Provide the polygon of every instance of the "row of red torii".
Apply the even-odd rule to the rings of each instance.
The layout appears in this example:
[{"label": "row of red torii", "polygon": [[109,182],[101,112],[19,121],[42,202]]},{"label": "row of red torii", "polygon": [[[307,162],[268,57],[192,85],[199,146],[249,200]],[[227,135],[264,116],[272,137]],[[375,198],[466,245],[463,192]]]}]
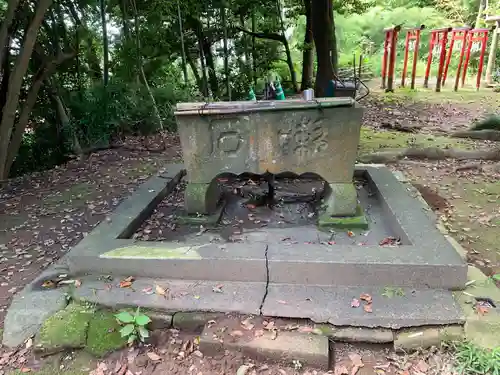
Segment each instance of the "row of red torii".
[{"label": "row of red torii", "polygon": [[[458,90],[459,85],[464,86],[468,67],[470,62],[471,52],[479,51],[479,59],[476,83],[476,89],[480,88],[489,32],[498,33],[500,29],[477,28],[465,27],[448,27],[430,30],[429,48],[423,86],[428,87],[429,79],[433,57],[438,56],[438,70],[435,91],[439,92],[446,81],[453,50],[457,46],[460,52],[454,87],[454,91]],[[402,31],[406,32],[403,68],[401,82],[401,87],[405,87],[408,65],[409,52],[413,49],[413,57],[411,79],[411,89],[415,89],[416,70],[419,52],[421,33],[425,28],[425,24],[418,27],[402,29],[401,25],[384,29],[385,36],[382,65],[382,88],[389,92],[394,91],[394,80],[398,34]]]}]

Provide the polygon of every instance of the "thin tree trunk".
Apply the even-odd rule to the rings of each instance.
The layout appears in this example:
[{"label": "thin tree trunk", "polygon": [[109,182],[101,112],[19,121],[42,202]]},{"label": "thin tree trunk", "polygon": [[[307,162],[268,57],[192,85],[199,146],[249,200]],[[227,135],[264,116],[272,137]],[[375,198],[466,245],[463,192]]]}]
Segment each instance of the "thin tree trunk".
[{"label": "thin tree trunk", "polygon": [[484,10],[485,11],[487,0],[479,0],[479,7],[477,17],[476,16],[475,26],[474,26],[476,29],[481,27],[481,22],[483,14]]},{"label": "thin tree trunk", "polygon": [[7,166],[8,147],[14,123],[24,76],[26,74],[37,37],[38,31],[45,15],[48,9],[52,4],[52,0],[39,0],[32,20],[26,31],[24,40],[19,54],[16,60],[13,71],[9,80],[9,84],[6,102],[2,110],[3,113],[0,125],[0,179],[4,179],[8,178],[9,170]]},{"label": "thin tree trunk", "polygon": [[126,0],[120,0],[119,3],[122,19],[122,31],[123,35],[122,35],[125,41],[129,39],[130,39],[130,31],[128,23],[127,2]]},{"label": "thin tree trunk", "polygon": [[204,84],[200,75],[198,71],[198,69],[194,61],[191,57],[192,56],[187,55],[187,61],[192,71],[195,78],[195,80],[199,89],[202,94],[204,93]]},{"label": "thin tree trunk", "polygon": [[218,82],[216,74],[215,64],[209,39],[208,39],[203,32],[203,50],[207,67],[210,86],[211,91],[214,98],[218,98],[218,90],[219,92]]},{"label": "thin tree trunk", "polygon": [[209,97],[208,82],[207,74],[206,69],[205,59],[203,47],[203,41],[198,38],[198,43],[200,55],[200,62],[202,73],[203,88],[203,92],[202,92],[205,99]]},{"label": "thin tree trunk", "polygon": [[325,96],[329,83],[334,77],[334,72],[331,59],[332,20],[331,5],[331,0],[314,0],[312,8],[313,34],[316,52],[317,62],[317,69],[315,87],[316,96],[321,97]]},{"label": "thin tree trunk", "polygon": [[146,87],[152,103],[153,107],[154,114],[157,119],[161,131],[165,130],[164,129],[163,122],[161,118],[157,104],[152,91],[147,81],[142,62],[142,59],[140,43],[140,32],[139,25],[137,8],[135,0],[132,0],[132,2],[134,13],[134,23],[136,40],[137,56],[137,63],[139,67],[143,82]]},{"label": "thin tree trunk", "polygon": [[107,31],[106,12],[106,7],[105,0],[100,0],[100,9],[102,29],[103,51],[103,82],[106,87],[109,80],[109,51]]},{"label": "thin tree trunk", "polygon": [[496,28],[493,32],[488,59],[488,61],[485,73],[485,81],[487,86],[493,85],[493,71],[496,59],[497,49],[499,43],[500,35],[499,36],[500,30],[500,21]]},{"label": "thin tree trunk", "polygon": [[280,23],[282,39],[282,42],[285,48],[286,55],[287,59],[287,64],[290,71],[293,88],[295,92],[298,92],[298,88],[297,77],[295,69],[293,65],[293,61],[288,41],[286,37],[285,31],[285,27],[283,17],[281,4],[281,0],[276,0],[277,9]]},{"label": "thin tree trunk", "polygon": [[182,67],[184,78],[185,83],[187,86],[188,82],[188,76],[187,69],[186,54],[184,40],[184,34],[182,18],[181,10],[180,5],[180,0],[177,0],[178,22],[179,20],[179,31],[181,44],[182,62]]},{"label": "thin tree trunk", "polygon": [[333,9],[332,1],[330,0],[329,3],[329,14],[331,18],[331,31],[330,35],[331,37],[330,41],[331,61],[334,73],[337,74],[338,72],[338,53],[336,33],[335,19]]},{"label": "thin tree trunk", "polygon": [[[66,107],[63,102],[59,94],[55,93],[52,96],[52,97],[56,105],[56,109],[59,119],[62,128],[68,128],[70,123],[70,118],[67,111]],[[73,132],[72,140],[73,144],[73,153],[81,158],[83,157],[84,153],[77,135],[76,132]]]},{"label": "thin tree trunk", "polygon": [[224,49],[224,71],[226,82],[226,91],[229,101],[231,101],[231,91],[230,80],[228,55],[227,30],[226,13],[226,9],[223,5],[223,7],[221,7],[221,12],[222,24],[224,35],[223,43]]},{"label": "thin tree trunk", "polygon": [[42,66],[34,77],[27,96],[22,108],[8,147],[8,154],[6,164],[6,169],[10,171],[10,169],[16,156],[20,146],[34,106],[35,106],[38,96],[38,94],[46,79],[53,74],[58,65],[59,65],[64,61],[74,56],[74,54],[60,54],[57,58]]},{"label": "thin tree trunk", "polygon": [[7,10],[4,16],[4,19],[1,24],[0,33],[0,63],[4,61],[4,55],[6,51],[7,47],[7,43],[10,39],[9,34],[9,29],[14,19],[16,10],[19,4],[20,0],[9,0]]},{"label": "thin tree trunk", "polygon": [[251,28],[252,34],[252,65],[253,75],[254,89],[257,85],[257,71],[256,52],[256,39],[255,35],[256,29],[256,21],[255,10],[256,9],[252,8]]},{"label": "thin tree trunk", "polygon": [[305,11],[306,21],[306,25],[303,48],[303,57],[302,76],[301,89],[302,91],[312,87],[313,76],[314,70],[314,43],[312,27],[312,0],[304,0]]}]

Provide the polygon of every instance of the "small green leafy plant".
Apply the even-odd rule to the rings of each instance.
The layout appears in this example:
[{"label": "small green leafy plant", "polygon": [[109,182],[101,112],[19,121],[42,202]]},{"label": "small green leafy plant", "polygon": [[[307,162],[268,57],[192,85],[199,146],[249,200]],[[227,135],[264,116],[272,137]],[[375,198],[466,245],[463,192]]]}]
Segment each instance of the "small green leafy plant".
[{"label": "small green leafy plant", "polygon": [[134,315],[133,315],[127,311],[123,311],[115,315],[115,316],[119,323],[123,326],[120,331],[121,336],[128,339],[127,340],[130,345],[137,341],[144,342],[146,338],[150,337],[147,326],[151,321],[150,317],[140,312],[140,308],[138,307]]}]

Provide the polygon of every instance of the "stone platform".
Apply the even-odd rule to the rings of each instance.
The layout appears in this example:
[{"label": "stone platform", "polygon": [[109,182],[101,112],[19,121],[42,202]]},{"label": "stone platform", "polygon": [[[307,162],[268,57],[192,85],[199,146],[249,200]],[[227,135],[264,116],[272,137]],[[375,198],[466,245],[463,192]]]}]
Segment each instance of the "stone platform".
[{"label": "stone platform", "polygon": [[[465,286],[467,267],[454,248],[438,230],[432,213],[427,206],[409,193],[407,185],[399,182],[386,167],[357,167],[356,174],[368,180],[370,195],[364,198],[361,190],[358,196],[369,210],[370,226],[369,231],[355,230],[350,233],[342,229],[335,233],[319,231],[314,225],[254,229],[242,233],[237,242],[226,241],[211,233],[196,234],[168,242],[137,241],[129,238],[159,202],[171,191],[183,176],[182,165],[172,165],[166,175],[151,178],[117,208],[109,220],[102,223],[74,248],[67,257],[72,274],[93,273],[163,278],[168,279],[287,283],[304,285],[393,286],[424,288],[461,289]],[[398,240],[398,246],[380,246],[379,242],[391,237]]]},{"label": "stone platform", "polygon": [[[321,231],[312,223],[244,229],[238,238],[227,238],[216,232],[185,233],[169,241],[138,241],[130,238],[158,203],[171,193],[184,176],[182,165],[171,165],[167,173],[150,179],[116,209],[110,219],[102,223],[68,254],[69,273],[82,280],[82,287],[75,289],[75,297],[110,306],[142,306],[164,311],[211,311],[309,319],[317,323],[327,323],[338,326],[401,328],[417,326],[463,324],[463,313],[452,297],[452,290],[464,289],[467,278],[467,266],[455,249],[436,227],[436,219],[425,203],[415,197],[410,185],[399,181],[390,170],[382,166],[356,166],[356,176],[366,181],[365,187],[358,187],[358,198],[369,222],[369,229]],[[352,299],[367,293],[373,298],[372,311],[351,307]],[[132,288],[118,288],[119,280],[133,275],[136,279]],[[143,292],[154,290],[156,284],[168,289],[169,297]],[[112,280],[104,280],[97,275],[111,275]]]}]

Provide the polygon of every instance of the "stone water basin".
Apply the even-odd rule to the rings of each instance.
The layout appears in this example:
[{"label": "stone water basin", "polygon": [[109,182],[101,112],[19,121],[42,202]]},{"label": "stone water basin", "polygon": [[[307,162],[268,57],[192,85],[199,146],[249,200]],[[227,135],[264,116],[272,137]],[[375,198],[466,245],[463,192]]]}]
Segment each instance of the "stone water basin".
[{"label": "stone water basin", "polygon": [[215,212],[222,193],[213,179],[222,175],[240,175],[245,172],[262,175],[290,172],[303,176],[307,175],[318,176],[328,183],[323,199],[325,216],[330,217],[355,216],[357,208],[356,190],[352,182],[362,119],[362,109],[352,98],[321,98],[310,101],[299,99],[280,101],[254,101],[202,103],[179,103],[175,114],[181,141],[188,182],[185,192],[185,207],[188,214],[208,215]]}]

